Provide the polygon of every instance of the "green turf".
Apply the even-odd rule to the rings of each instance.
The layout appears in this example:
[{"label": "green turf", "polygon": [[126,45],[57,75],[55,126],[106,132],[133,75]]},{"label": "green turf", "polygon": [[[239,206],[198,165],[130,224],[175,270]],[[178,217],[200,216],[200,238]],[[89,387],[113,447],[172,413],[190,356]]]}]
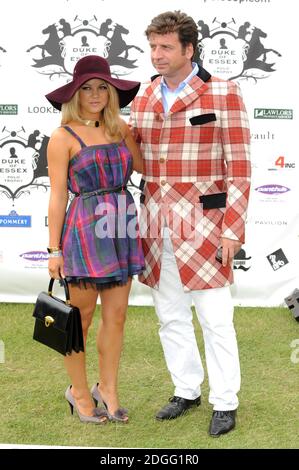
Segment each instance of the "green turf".
[{"label": "green turf", "polygon": [[[152,307],[130,307],[126,327],[125,341],[120,373],[120,390],[121,404],[129,409],[130,421],[128,425],[109,423],[103,427],[80,423],[79,419],[70,415],[68,405],[64,398],[64,392],[69,382],[63,366],[62,356],[32,340],[33,321],[32,314],[33,306],[26,304],[4,304],[0,305],[0,339],[5,343],[5,362],[0,364],[0,414],[1,418],[0,443],[11,443],[39,445],[146,448],[299,448],[299,409],[298,405],[299,387],[299,363],[291,360],[291,353],[296,358],[290,343],[299,337],[299,326],[287,308],[235,308],[235,324],[238,336],[242,376],[242,382],[236,430],[218,439],[211,438],[207,432],[212,410],[208,402],[208,391],[207,376],[202,387],[202,405],[177,420],[169,422],[157,422],[154,418],[155,413],[173,393],[173,388],[166,368],[158,335],[158,323]],[[97,311],[90,331],[87,350],[88,372],[90,386],[97,380],[97,360],[95,344],[95,336],[99,315]],[[199,347],[203,357],[203,345],[200,328],[195,321]]]}]

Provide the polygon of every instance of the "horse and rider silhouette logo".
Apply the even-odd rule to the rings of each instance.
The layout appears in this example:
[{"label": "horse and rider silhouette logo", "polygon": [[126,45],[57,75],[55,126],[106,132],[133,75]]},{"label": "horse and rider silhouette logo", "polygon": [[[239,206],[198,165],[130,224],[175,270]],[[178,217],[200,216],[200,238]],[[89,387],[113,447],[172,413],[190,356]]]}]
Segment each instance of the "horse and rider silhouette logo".
[{"label": "horse and rider silhouette logo", "polygon": [[257,27],[246,21],[238,27],[234,18],[229,21],[219,21],[216,16],[212,22],[211,27],[202,20],[198,21],[198,26],[200,37],[197,54],[197,61],[212,74],[225,79],[231,79],[242,78],[247,80],[252,79],[256,82],[259,79],[268,77],[275,69],[277,58],[281,57],[281,53],[272,48],[267,47],[267,33]]},{"label": "horse and rider silhouette logo", "polygon": [[64,18],[48,26],[42,30],[42,34],[47,36],[44,42],[30,46],[26,51],[32,55],[33,67],[39,69],[40,73],[48,75],[51,79],[54,76],[71,78],[75,63],[82,57],[87,55],[94,54],[102,56],[108,60],[113,75],[117,77],[128,75],[132,70],[138,66],[137,62],[140,54],[144,52],[141,48],[136,45],[128,43],[123,36],[128,36],[129,30],[124,26],[115,22],[109,17],[100,23],[95,15],[90,19],[83,20],[76,16],[72,25]]},{"label": "horse and rider silhouette logo", "polygon": [[0,159],[1,163],[0,182],[0,197],[5,196],[13,201],[29,191],[28,187],[42,187],[47,190],[49,186],[46,151],[49,140],[49,136],[43,135],[37,128],[28,135],[23,126],[18,130],[8,130],[5,125],[2,130],[2,135],[0,135]]}]

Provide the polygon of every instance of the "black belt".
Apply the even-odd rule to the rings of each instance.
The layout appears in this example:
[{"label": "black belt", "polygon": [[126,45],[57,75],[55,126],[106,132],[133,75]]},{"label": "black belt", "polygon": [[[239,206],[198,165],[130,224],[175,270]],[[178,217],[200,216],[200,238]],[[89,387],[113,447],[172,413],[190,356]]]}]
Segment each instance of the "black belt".
[{"label": "black belt", "polygon": [[111,187],[98,189],[93,191],[87,192],[79,192],[81,193],[76,192],[74,193],[75,197],[79,197],[80,195],[84,199],[94,196],[99,195],[103,195],[116,192],[120,192],[127,189],[126,185],[120,185],[122,186]]}]

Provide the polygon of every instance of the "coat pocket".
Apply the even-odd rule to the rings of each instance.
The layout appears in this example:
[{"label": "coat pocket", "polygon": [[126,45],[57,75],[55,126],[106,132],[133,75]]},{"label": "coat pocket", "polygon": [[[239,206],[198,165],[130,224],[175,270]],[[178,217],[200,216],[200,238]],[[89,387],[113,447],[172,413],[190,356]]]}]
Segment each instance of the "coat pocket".
[{"label": "coat pocket", "polygon": [[191,117],[189,120],[192,126],[196,125],[200,125],[215,121],[217,120],[216,118],[216,114],[214,113],[206,113],[208,114],[204,114],[196,116]]},{"label": "coat pocket", "polygon": [[199,199],[200,203],[202,203],[204,211],[206,209],[225,208],[226,206],[226,197],[227,193],[225,192],[221,192],[223,193],[220,193],[205,195],[200,196]]}]

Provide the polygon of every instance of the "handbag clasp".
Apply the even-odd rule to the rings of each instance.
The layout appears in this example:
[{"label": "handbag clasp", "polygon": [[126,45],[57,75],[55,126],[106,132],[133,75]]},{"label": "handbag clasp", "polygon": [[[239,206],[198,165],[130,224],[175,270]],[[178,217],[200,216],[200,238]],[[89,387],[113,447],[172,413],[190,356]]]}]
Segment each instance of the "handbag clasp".
[{"label": "handbag clasp", "polygon": [[45,326],[47,327],[51,326],[54,322],[56,320],[52,319],[54,318],[50,316],[46,316],[45,319]]}]

